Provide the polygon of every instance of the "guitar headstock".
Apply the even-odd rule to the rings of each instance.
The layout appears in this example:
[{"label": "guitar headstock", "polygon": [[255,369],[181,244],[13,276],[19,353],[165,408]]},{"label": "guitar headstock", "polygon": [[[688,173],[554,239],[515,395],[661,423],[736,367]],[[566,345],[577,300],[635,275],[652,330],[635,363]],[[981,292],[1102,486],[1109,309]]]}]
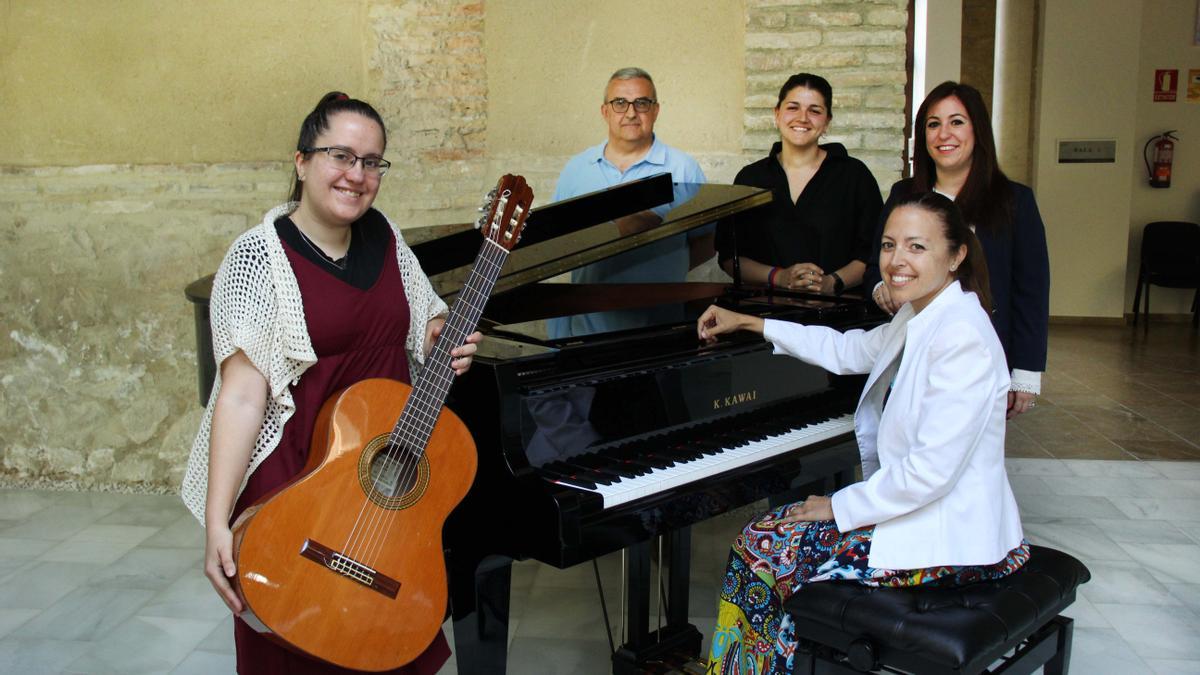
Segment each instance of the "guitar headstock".
[{"label": "guitar headstock", "polygon": [[479,210],[483,213],[474,226],[482,231],[482,235],[510,252],[519,240],[533,200],[533,191],[522,176],[506,174],[498,182],[495,188],[487,195],[485,203]]}]

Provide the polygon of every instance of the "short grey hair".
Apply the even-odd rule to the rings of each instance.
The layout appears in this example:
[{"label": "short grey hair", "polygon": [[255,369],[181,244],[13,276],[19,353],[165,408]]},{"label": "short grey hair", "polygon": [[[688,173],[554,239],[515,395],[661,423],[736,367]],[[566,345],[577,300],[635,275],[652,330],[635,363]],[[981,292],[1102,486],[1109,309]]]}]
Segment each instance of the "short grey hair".
[{"label": "short grey hair", "polygon": [[657,99],[657,91],[651,76],[646,70],[636,67],[625,67],[614,72],[606,84],[603,96],[607,97],[607,89],[608,85],[617,80],[644,79],[650,82],[654,98]]}]

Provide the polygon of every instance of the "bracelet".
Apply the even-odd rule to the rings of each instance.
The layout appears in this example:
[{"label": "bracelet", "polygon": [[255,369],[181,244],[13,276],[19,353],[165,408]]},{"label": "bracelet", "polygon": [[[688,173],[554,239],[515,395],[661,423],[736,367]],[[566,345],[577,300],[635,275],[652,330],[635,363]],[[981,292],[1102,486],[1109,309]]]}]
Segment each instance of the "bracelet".
[{"label": "bracelet", "polygon": [[841,277],[835,272],[830,273],[834,280],[834,286],[833,290],[835,295],[841,295],[845,288],[845,284]]},{"label": "bracelet", "polygon": [[780,268],[776,266],[772,268],[768,275],[767,280],[768,289],[774,289],[775,285],[774,282],[774,278]]}]

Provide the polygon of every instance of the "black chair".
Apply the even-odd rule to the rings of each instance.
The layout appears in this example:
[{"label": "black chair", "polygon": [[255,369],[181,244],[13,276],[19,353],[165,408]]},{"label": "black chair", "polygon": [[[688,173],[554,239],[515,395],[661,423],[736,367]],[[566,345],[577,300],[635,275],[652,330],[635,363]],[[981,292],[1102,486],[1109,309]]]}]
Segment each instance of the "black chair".
[{"label": "black chair", "polygon": [[1149,285],[1157,285],[1170,288],[1187,288],[1198,289],[1192,303],[1193,327],[1200,326],[1200,224],[1170,220],[1147,223],[1143,230],[1138,277],[1133,305],[1134,313],[1133,324],[1137,326],[1142,289],[1146,287],[1145,310],[1147,327],[1149,323]]},{"label": "black chair", "polygon": [[1072,620],[1059,614],[1075,600],[1076,587],[1090,579],[1088,568],[1071,556],[1050,548],[1032,546],[1031,556],[1021,570],[1003,579],[960,587],[877,588],[846,582],[813,583],[799,589],[784,605],[792,617],[798,642],[794,672],[800,675],[828,675],[897,670],[924,675],[972,675],[982,673],[1029,674],[1044,666],[1045,675],[1060,675],[1068,672],[1073,628]]}]

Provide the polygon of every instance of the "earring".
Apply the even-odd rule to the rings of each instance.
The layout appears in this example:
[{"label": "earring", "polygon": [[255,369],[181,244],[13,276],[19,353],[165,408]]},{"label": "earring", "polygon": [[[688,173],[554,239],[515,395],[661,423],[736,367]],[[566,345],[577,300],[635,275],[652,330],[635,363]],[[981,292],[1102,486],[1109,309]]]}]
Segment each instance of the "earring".
[{"label": "earring", "polygon": [[953,265],[950,267],[950,271],[952,272],[956,271],[957,267],[957,265]]},{"label": "earring", "polygon": [[302,182],[305,180],[305,176],[303,174],[299,174],[298,176],[298,180]]}]

